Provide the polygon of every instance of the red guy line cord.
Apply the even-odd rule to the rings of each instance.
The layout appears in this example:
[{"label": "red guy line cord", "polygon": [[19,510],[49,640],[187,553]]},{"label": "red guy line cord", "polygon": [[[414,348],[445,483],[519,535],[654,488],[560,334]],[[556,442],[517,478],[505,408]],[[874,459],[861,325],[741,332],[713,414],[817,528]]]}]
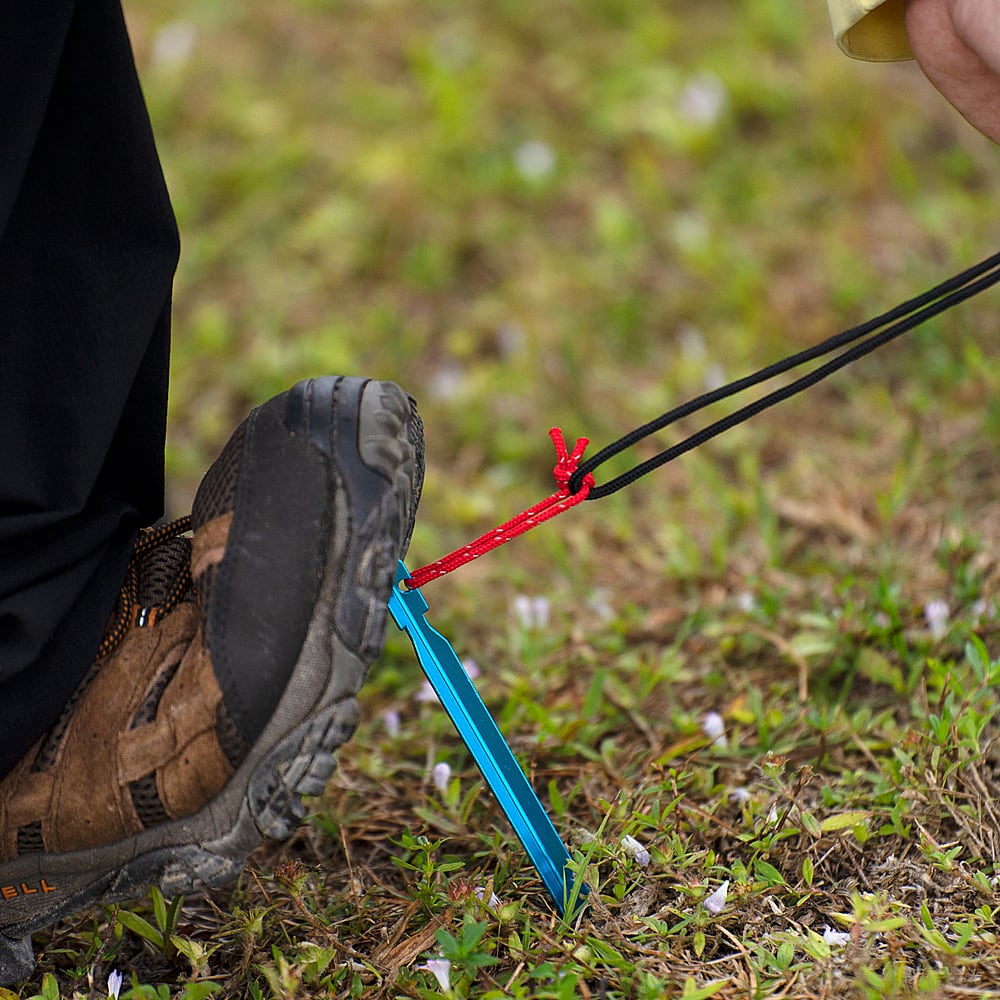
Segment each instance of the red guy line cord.
[{"label": "red guy line cord", "polygon": [[589,442],[587,438],[578,438],[572,452],[568,453],[561,429],[554,427],[548,432],[556,448],[557,461],[553,473],[558,489],[555,493],[495,528],[438,560],[412,572],[406,583],[408,589],[418,588],[458,568],[573,507],[585,500],[594,484],[594,477],[588,473],[575,493],[570,491],[569,483]]}]

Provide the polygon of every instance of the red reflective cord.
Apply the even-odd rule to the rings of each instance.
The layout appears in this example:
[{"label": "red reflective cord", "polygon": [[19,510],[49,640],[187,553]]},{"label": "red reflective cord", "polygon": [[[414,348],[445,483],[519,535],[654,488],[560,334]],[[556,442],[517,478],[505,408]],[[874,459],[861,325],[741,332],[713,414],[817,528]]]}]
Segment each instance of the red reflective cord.
[{"label": "red reflective cord", "polygon": [[587,438],[579,438],[572,452],[567,454],[564,437],[560,429],[554,427],[548,432],[556,448],[557,461],[552,473],[560,490],[506,522],[440,559],[412,572],[406,583],[408,589],[418,588],[454,570],[584,501],[594,484],[593,475],[586,475],[578,491],[571,494],[568,485],[589,442]]}]

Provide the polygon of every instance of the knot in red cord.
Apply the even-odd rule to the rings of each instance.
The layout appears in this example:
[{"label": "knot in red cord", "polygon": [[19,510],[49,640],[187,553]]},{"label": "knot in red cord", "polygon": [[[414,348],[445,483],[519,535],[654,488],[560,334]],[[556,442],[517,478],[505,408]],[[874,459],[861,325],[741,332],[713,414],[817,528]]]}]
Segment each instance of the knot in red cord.
[{"label": "knot in red cord", "polygon": [[[553,475],[559,488],[568,493],[568,484],[574,473],[585,450],[590,440],[584,437],[578,438],[572,452],[567,453],[564,435],[559,427],[552,427],[548,433],[555,446],[557,457],[557,462],[553,470]],[[588,492],[594,483],[593,477],[589,474],[585,479]]]}]

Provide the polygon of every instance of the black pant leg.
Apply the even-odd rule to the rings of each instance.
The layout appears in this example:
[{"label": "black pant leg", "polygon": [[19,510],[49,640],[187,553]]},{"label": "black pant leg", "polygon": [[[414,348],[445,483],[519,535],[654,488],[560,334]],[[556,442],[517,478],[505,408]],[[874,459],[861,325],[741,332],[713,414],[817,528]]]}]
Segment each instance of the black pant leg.
[{"label": "black pant leg", "polygon": [[178,251],[177,235],[118,0],[23,0],[0,5],[0,512],[0,776],[57,718],[94,655],[123,578],[135,530],[161,516],[171,287]]}]

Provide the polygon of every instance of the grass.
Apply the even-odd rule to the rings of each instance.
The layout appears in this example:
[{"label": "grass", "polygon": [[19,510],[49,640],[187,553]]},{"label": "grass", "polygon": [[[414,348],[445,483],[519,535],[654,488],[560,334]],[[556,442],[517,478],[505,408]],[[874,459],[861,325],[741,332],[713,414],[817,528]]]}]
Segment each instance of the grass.
[{"label": "grass", "polygon": [[[587,505],[425,590],[432,620],[483,671],[477,683],[593,890],[579,920],[561,922],[443,712],[418,698],[422,678],[403,636],[393,634],[363,693],[367,715],[331,784],[292,843],[262,848],[234,889],[83,914],[36,938],[40,966],[22,996],[100,997],[110,969],[123,970],[128,997],[890,998],[1000,996],[996,716],[1000,497],[996,293],[972,303],[609,499]],[[835,52],[821,7],[769,0],[672,6],[636,0],[465,3],[401,0],[217,0],[201,5],[133,0],[127,13],[185,244],[177,285],[169,455],[172,509],[187,507],[201,472],[247,407],[305,375],[334,370],[396,378],[420,399],[428,437],[428,476],[410,564],[427,562],[550,492],[550,424],[601,445],[721,377],[736,377],[898,302],[994,250],[998,155],[951,112],[911,66],[861,66]],[[426,964],[438,955],[452,962],[448,994]],[[723,717],[721,740],[703,730],[708,712]],[[443,792],[430,775],[442,760],[452,771]],[[644,866],[622,842],[629,835],[651,855]]]}]

